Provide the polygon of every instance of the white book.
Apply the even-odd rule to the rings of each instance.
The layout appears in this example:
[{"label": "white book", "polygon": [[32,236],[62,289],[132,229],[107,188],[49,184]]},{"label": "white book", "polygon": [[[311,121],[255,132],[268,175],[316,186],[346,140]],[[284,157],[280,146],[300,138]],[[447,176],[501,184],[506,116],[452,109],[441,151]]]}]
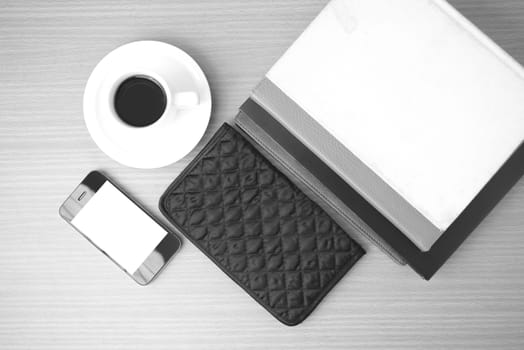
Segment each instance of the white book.
[{"label": "white book", "polygon": [[263,82],[253,93],[253,99],[266,108],[277,110],[288,102],[270,97],[278,90],[304,113],[274,113],[274,117],[329,166],[397,227],[422,251],[427,252],[524,141],[524,71],[521,66],[446,2],[442,0],[333,0],[319,15],[269,72]]}]

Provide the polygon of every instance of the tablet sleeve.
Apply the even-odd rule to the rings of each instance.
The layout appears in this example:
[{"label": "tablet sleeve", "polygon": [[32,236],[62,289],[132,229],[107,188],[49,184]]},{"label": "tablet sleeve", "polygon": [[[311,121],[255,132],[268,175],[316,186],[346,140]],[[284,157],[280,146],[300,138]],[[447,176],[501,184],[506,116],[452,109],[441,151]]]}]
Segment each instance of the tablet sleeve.
[{"label": "tablet sleeve", "polygon": [[199,154],[169,187],[160,200],[160,208],[164,215],[195,245],[232,279],[282,323],[291,326],[302,322],[346,273],[366,252],[314,202],[301,191],[251,145],[249,141],[229,125],[224,124]]}]

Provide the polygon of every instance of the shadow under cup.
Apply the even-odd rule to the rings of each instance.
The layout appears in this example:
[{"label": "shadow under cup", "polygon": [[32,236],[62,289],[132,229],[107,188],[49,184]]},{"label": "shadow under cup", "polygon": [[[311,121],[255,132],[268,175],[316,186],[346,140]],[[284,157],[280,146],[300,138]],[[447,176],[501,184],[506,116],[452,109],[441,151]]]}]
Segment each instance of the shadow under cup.
[{"label": "shadow under cup", "polygon": [[146,127],[151,125],[158,121],[164,113],[167,105],[167,96],[163,88],[157,81],[150,77],[145,75],[137,75],[128,78],[121,83],[117,89],[114,98],[114,105],[115,111],[118,116],[125,124],[135,127]]}]

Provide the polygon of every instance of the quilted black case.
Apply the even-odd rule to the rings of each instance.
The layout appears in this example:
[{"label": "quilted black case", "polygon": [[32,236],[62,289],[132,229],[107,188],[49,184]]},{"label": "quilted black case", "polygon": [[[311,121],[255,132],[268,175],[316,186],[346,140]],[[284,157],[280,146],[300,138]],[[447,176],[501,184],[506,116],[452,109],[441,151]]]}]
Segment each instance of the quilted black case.
[{"label": "quilted black case", "polygon": [[288,179],[254,148],[243,136],[225,123],[200,153],[169,187],[160,200],[160,210],[183,234],[259,303],[284,324],[291,326],[301,323],[313,310],[328,292],[366,252],[344,232],[322,209],[306,196]]}]

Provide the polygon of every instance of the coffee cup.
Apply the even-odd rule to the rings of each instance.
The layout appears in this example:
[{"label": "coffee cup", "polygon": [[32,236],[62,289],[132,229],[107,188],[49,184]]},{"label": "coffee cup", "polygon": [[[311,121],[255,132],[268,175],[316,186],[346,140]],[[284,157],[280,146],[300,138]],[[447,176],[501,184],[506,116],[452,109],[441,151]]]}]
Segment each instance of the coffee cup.
[{"label": "coffee cup", "polygon": [[211,111],[211,95],[208,82],[200,67],[188,54],[176,47],[165,43],[154,41],[140,41],[124,45],[107,54],[98,64],[89,77],[84,95],[84,117],[88,130],[96,144],[109,156],[124,165],[145,169],[163,167],[180,159],[192,150],[203,136],[209,122]]},{"label": "coffee cup", "polygon": [[113,89],[112,97],[113,109],[116,117],[123,123],[131,127],[148,127],[160,121],[163,117],[168,116],[174,119],[177,110],[191,108],[197,106],[199,102],[199,97],[197,93],[193,91],[184,91],[174,92],[170,91],[170,87],[165,83],[161,77],[155,77],[151,75],[153,73],[130,74],[128,73],[116,80]]}]

